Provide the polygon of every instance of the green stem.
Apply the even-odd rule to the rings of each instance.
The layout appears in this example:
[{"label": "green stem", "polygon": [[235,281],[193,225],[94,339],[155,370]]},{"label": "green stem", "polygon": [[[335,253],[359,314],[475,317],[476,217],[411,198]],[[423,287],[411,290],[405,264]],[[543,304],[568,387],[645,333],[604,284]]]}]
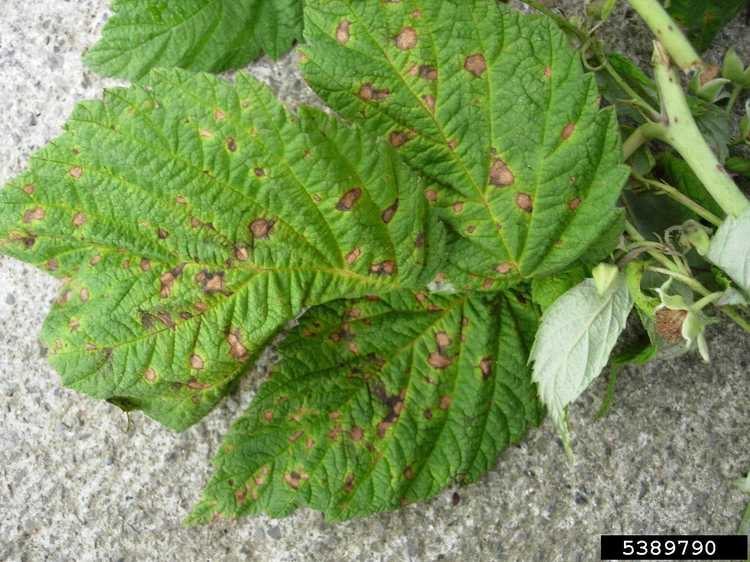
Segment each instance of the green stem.
[{"label": "green stem", "polygon": [[656,41],[654,56],[655,76],[661,99],[663,115],[662,122],[648,129],[648,134],[671,145],[678,151],[712,196],[727,215],[737,217],[750,207],[750,203],[720,163],[696,125],[677,75],[671,65],[668,57],[661,44]]},{"label": "green stem", "polygon": [[699,55],[671,17],[657,0],[629,0],[630,5],[644,20],[658,40],[663,43],[671,57],[684,72],[703,67],[703,63]]},{"label": "green stem", "polygon": [[662,192],[677,202],[681,204],[709,222],[716,226],[722,225],[722,220],[718,217],[697,203],[674,187],[666,183],[660,181],[648,179],[633,173],[633,176],[639,181],[647,185],[655,188]]},{"label": "green stem", "polygon": [[[655,250],[647,249],[646,252],[654,259],[669,269],[672,270],[676,269],[675,264],[664,255],[662,253]],[[628,221],[626,221],[625,226],[626,233],[635,241],[642,242],[646,242],[645,238],[640,233],[635,226]]]},{"label": "green stem", "polygon": [[732,91],[726,110],[727,114],[732,112],[737,101],[743,89],[743,85],[735,84]]},{"label": "green stem", "polygon": [[690,276],[667,269],[659,267],[649,267],[649,270],[674,278],[703,296],[707,296],[711,294],[702,284]]}]

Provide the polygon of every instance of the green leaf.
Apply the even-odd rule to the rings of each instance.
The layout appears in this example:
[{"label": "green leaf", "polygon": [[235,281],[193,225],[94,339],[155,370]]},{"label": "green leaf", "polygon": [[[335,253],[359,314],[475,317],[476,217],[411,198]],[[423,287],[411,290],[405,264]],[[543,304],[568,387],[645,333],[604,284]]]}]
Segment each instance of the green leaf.
[{"label": "green leaf", "polygon": [[154,67],[178,67],[193,70],[218,72],[242,67],[260,56],[264,51],[273,58],[278,58],[290,49],[293,43],[302,37],[302,0],[184,0],[169,2],[162,0],[114,0],[112,15],[105,26],[102,39],[86,54],[85,60],[94,70],[104,75],[135,79],[141,78]]},{"label": "green leaf", "polygon": [[526,364],[528,346],[537,324],[533,307],[520,303],[514,295],[477,296],[441,296],[399,292],[377,301],[338,302],[311,310],[280,347],[281,363],[261,389],[249,409],[233,426],[215,459],[216,471],[187,524],[207,522],[218,516],[233,517],[266,513],[274,517],[285,516],[304,505],[323,512],[328,519],[338,520],[398,508],[406,503],[427,499],[451,484],[472,482],[494,466],[501,451],[523,437],[528,427],[540,423],[542,411]]},{"label": "green leaf", "polygon": [[739,157],[729,157],[726,162],[725,165],[728,171],[745,177],[750,178],[750,159]]},{"label": "green leaf", "polygon": [[592,279],[587,279],[563,295],[545,312],[531,352],[530,360],[534,363],[532,379],[538,384],[540,398],[563,436],[567,436],[566,412],[567,406],[581,395],[601,372],[608,361],[609,356],[625,326],[634,302],[622,275],[607,294],[600,296]]},{"label": "green leaf", "polygon": [[722,28],[730,22],[738,14],[742,7],[748,5],[747,0],[669,0],[668,11],[672,17],[685,28],[689,38],[698,50],[703,51],[709,48],[714,38]]},{"label": "green leaf", "polygon": [[577,53],[550,19],[517,13],[505,6],[483,0],[364,2],[337,0],[311,0],[306,3],[303,71],[311,85],[332,108],[394,145],[410,165],[436,182],[425,193],[451,229],[450,263],[446,276],[457,287],[495,289],[509,286],[522,279],[555,273],[576,262],[617,219],[616,202],[629,171],[622,164],[622,148],[613,110],[599,110],[599,97],[593,74],[584,73]]},{"label": "green leaf", "polygon": [[739,218],[728,217],[718,230],[712,239],[707,258],[730,276],[735,283],[746,292],[750,293],[750,211],[745,211]]},{"label": "green leaf", "polygon": [[533,301],[540,306],[543,312],[547,310],[555,301],[568,291],[583,281],[589,273],[583,265],[578,264],[563,272],[550,276],[533,278],[531,285],[531,292]]},{"label": "green leaf", "polygon": [[42,267],[67,282],[45,325],[43,339],[65,385],[95,397],[139,408],[170,428],[184,429],[211,409],[272,336],[305,308],[330,300],[423,285],[433,277],[438,265],[427,258],[442,255],[440,228],[431,217],[417,178],[385,143],[378,143],[316,110],[302,109],[298,119],[290,115],[265,86],[246,74],[239,74],[234,85],[214,77],[175,70],[155,70],[142,85],[109,91],[103,101],[80,103],[62,135],[32,158],[31,169],[0,192],[0,251]]}]

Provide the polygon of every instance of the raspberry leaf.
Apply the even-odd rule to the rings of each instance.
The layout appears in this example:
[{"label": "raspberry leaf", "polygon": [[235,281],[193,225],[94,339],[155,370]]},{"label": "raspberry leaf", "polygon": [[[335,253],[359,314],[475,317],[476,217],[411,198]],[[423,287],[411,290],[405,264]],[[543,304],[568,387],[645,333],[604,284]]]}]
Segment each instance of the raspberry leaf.
[{"label": "raspberry leaf", "polygon": [[306,307],[337,299],[425,285],[438,267],[428,256],[441,256],[442,232],[430,214],[417,179],[385,143],[376,143],[316,110],[302,108],[299,118],[290,115],[267,88],[246,74],[239,74],[234,85],[214,77],[175,70],[157,70],[142,85],[109,91],[103,101],[80,103],[62,135],[33,157],[30,170],[0,192],[0,251],[36,265],[65,280],[65,286],[44,327],[43,340],[50,349],[49,359],[66,386],[130,409],[140,409],[170,428],[183,429],[207,413],[247,368],[268,339]]},{"label": "raspberry leaf", "polygon": [[708,49],[716,35],[737,15],[743,7],[748,5],[748,0],[671,0],[668,6],[668,10],[672,17],[685,28],[692,43],[701,51]]},{"label": "raspberry leaf", "polygon": [[619,277],[604,295],[599,294],[593,279],[587,279],[566,292],[545,310],[539,330],[536,335],[530,359],[533,363],[533,379],[538,385],[540,397],[561,434],[567,450],[571,451],[567,423],[567,406],[580,396],[599,375],[607,363],[611,352],[624,328],[634,303],[623,276]]},{"label": "raspberry leaf", "polygon": [[589,247],[619,220],[616,202],[628,173],[622,162],[622,151],[614,111],[601,109],[594,76],[583,71],[578,54],[550,19],[520,14],[498,3],[477,0],[445,1],[359,2],[352,0],[311,0],[306,2],[303,71],[310,84],[332,108],[394,145],[408,163],[435,182],[424,192],[452,230],[449,279],[457,286],[492,288],[508,287],[522,279],[560,271],[584,255]]},{"label": "raspberry leaf", "polygon": [[402,291],[377,300],[340,301],[311,310],[280,347],[281,363],[261,388],[247,412],[235,423],[215,459],[216,472],[187,523],[194,524],[209,521],[218,516],[233,517],[265,513],[278,518],[304,505],[321,511],[330,519],[342,519],[395,509],[406,503],[430,498],[450,484],[472,482],[495,465],[498,454],[540,421],[542,411],[527,366],[527,352],[537,324],[532,306],[520,303],[513,294],[440,296]]},{"label": "raspberry leaf", "polygon": [[707,256],[709,260],[719,267],[731,277],[734,282],[750,295],[750,211],[745,211],[739,218],[728,217],[720,227],[712,239]]},{"label": "raspberry leaf", "polygon": [[88,53],[85,60],[96,71],[104,75],[135,79],[141,78],[151,69],[157,67],[177,67],[194,70],[217,72],[241,67],[257,58],[264,52],[274,58],[281,57],[302,35],[302,0],[181,0],[177,2],[165,2],[161,0],[114,0],[112,15],[105,26],[102,38]]}]

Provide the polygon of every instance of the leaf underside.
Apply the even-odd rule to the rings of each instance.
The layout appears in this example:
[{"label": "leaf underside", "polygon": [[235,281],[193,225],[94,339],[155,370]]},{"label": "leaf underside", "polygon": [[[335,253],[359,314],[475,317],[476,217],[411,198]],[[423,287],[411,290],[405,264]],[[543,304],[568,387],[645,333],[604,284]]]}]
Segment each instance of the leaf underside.
[{"label": "leaf underside", "polygon": [[114,13],[105,25],[102,38],[86,55],[85,60],[95,71],[108,76],[139,79],[156,67],[178,67],[192,70],[218,72],[242,67],[258,57],[264,52],[274,58],[281,57],[302,35],[302,0],[181,0],[177,2],[166,2],[162,0],[115,0],[112,5]]},{"label": "leaf underside", "polygon": [[439,264],[427,260],[442,254],[443,232],[431,217],[418,180],[385,143],[376,143],[318,111],[303,107],[298,118],[291,116],[267,88],[248,75],[238,74],[235,85],[208,75],[195,75],[179,70],[154,70],[142,85],[107,92],[103,101],[80,103],[62,135],[34,156],[30,170],[0,191],[0,251],[38,266],[65,280],[64,289],[46,322],[41,338],[50,349],[49,359],[68,387],[131,409],[140,409],[167,426],[181,430],[198,420],[216,404],[272,336],[307,307],[344,297],[356,297],[408,287],[420,288],[433,277]]},{"label": "leaf underside", "polygon": [[218,516],[232,517],[263,513],[280,518],[305,505],[321,511],[330,519],[338,520],[392,509],[433,496],[448,485],[471,482],[494,466],[499,452],[522,437],[529,426],[540,423],[541,410],[526,362],[537,321],[533,308],[510,294],[441,296],[401,291],[379,300],[341,301],[319,307],[307,314],[280,347],[281,361],[248,410],[234,425],[215,459],[216,472],[187,523],[194,524],[209,521]]},{"label": "leaf underside", "polygon": [[724,271],[746,292],[750,295],[750,210],[747,210],[737,218],[730,217],[725,220],[712,239],[707,258]]},{"label": "leaf underside", "polygon": [[545,312],[531,352],[530,360],[534,363],[533,378],[539,388],[539,395],[553,420],[560,428],[564,425],[565,407],[579,397],[600,373],[608,361],[610,354],[625,326],[633,304],[627,285],[623,279],[618,279],[613,287],[604,295],[599,294],[593,279],[586,279],[559,298]]},{"label": "leaf underside", "polygon": [[456,287],[494,289],[510,286],[524,278],[557,272],[578,259],[620,219],[615,204],[629,172],[622,165],[622,151],[614,111],[601,109],[594,76],[583,71],[578,56],[554,23],[545,18],[523,15],[497,3],[480,0],[405,0],[401,2],[366,2],[335,0],[309,0],[305,6],[305,44],[302,70],[311,85],[332,108],[392,144],[412,167],[431,179],[425,194],[450,227],[451,243],[447,275]]}]

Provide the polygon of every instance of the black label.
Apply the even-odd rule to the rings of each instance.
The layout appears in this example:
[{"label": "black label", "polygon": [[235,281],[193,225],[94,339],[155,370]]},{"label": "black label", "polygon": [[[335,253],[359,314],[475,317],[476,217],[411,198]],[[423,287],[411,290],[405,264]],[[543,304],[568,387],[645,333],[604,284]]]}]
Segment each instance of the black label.
[{"label": "black label", "polygon": [[748,556],[748,537],[743,535],[601,535],[601,560],[705,560],[746,561]]}]

